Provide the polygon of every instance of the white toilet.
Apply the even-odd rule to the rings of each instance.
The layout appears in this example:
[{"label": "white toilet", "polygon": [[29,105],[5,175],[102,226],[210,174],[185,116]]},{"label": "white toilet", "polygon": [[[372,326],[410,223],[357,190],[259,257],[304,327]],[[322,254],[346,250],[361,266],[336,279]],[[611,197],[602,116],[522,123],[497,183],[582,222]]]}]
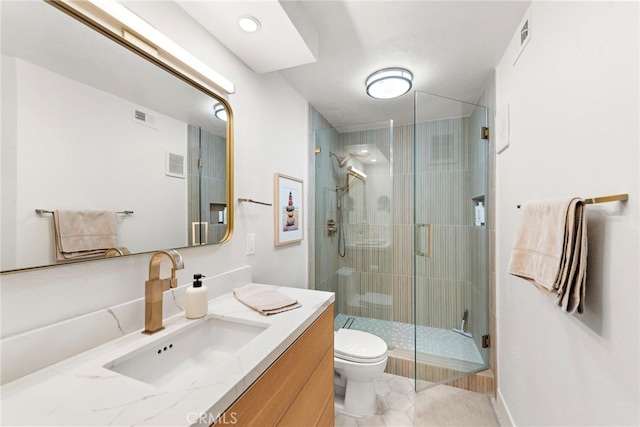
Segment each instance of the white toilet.
[{"label": "white toilet", "polygon": [[335,401],[336,409],[347,414],[358,416],[370,416],[376,413],[376,402],[375,381],[385,370],[388,355],[386,342],[379,337],[363,331],[348,329],[339,329],[334,336],[334,377]]}]

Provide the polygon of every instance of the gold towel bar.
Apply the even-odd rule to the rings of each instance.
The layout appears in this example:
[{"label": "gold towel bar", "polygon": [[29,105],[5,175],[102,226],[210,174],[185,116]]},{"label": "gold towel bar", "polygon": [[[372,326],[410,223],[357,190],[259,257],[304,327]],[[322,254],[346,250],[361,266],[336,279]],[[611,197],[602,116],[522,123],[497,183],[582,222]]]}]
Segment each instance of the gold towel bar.
[{"label": "gold towel bar", "polygon": [[270,203],[266,203],[257,201],[247,198],[238,198],[238,201],[241,202],[247,202],[264,205],[268,206],[272,206],[272,204]]},{"label": "gold towel bar", "polygon": [[[36,214],[40,215],[45,214],[53,214],[54,212],[49,210],[39,209],[35,209]],[[117,214],[126,215],[131,215],[135,212],[130,210],[126,210],[124,211],[116,212]]]},{"label": "gold towel bar", "polygon": [[[618,201],[627,201],[629,197],[628,194],[619,194],[615,195],[605,196],[590,198],[584,198],[584,204],[595,204],[611,202]],[[517,205],[518,210],[522,205]]]},{"label": "gold towel bar", "polygon": [[604,196],[592,198],[585,198],[584,203],[587,204],[594,204],[610,202],[617,201],[627,201],[628,199],[628,194],[617,194],[619,195]]}]

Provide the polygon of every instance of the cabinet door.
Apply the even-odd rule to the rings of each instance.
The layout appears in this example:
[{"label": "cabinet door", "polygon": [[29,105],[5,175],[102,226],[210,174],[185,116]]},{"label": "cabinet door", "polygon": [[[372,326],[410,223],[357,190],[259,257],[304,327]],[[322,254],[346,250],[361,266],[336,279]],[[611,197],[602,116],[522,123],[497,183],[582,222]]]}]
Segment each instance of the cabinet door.
[{"label": "cabinet door", "polygon": [[[279,426],[286,427],[314,426],[321,425],[320,421],[322,418],[328,402],[333,409],[333,379],[334,365],[333,361],[334,355],[332,350],[327,352],[301,391],[278,424]],[[334,421],[332,416],[330,425],[333,426]]]},{"label": "cabinet door", "polygon": [[[249,387],[249,389],[233,403],[219,420],[234,419],[234,426],[258,426],[265,427],[282,425],[305,426],[333,424],[333,304]],[[224,425],[222,421],[214,425]],[[328,403],[330,407],[327,413]]]}]

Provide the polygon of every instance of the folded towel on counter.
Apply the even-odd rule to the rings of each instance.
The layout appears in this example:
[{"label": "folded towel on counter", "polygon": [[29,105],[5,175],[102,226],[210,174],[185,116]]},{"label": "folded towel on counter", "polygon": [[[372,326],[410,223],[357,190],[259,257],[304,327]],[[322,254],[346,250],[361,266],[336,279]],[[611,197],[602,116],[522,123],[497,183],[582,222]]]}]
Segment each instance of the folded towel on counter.
[{"label": "folded towel on counter", "polygon": [[266,316],[294,309],[302,306],[298,301],[289,297],[267,285],[250,284],[239,288],[233,289],[234,296],[241,302],[251,308]]},{"label": "folded towel on counter", "polygon": [[116,213],[112,211],[85,211],[59,210],[53,213],[54,221],[56,248],[56,260],[67,260],[99,257],[104,256],[109,249],[117,246],[116,223]]},{"label": "folded towel on counter", "polygon": [[530,281],[565,311],[571,313],[583,313],[586,278],[587,246],[586,221],[583,200],[579,198],[566,198],[531,201],[522,205],[513,248],[508,269],[509,273]]}]

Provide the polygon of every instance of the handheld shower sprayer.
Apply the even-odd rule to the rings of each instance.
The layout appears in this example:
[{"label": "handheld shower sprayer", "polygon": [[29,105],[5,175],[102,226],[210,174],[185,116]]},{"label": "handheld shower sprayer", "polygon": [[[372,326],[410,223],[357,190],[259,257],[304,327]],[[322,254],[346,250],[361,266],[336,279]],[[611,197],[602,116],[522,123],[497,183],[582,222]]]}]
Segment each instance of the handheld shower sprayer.
[{"label": "handheld shower sprayer", "polygon": [[[340,257],[346,257],[346,239],[344,230],[343,215],[342,198],[344,193],[349,187],[354,178],[360,179],[364,182],[368,176],[365,173],[350,165],[347,168],[346,179],[345,183],[342,187],[336,186],[335,190],[337,194],[337,219],[338,247],[338,253]],[[345,166],[347,161],[353,157],[364,157],[368,155],[368,153],[349,153],[344,157],[339,157],[334,153],[330,151],[330,157],[335,157],[338,162],[339,167],[342,168]]]}]

